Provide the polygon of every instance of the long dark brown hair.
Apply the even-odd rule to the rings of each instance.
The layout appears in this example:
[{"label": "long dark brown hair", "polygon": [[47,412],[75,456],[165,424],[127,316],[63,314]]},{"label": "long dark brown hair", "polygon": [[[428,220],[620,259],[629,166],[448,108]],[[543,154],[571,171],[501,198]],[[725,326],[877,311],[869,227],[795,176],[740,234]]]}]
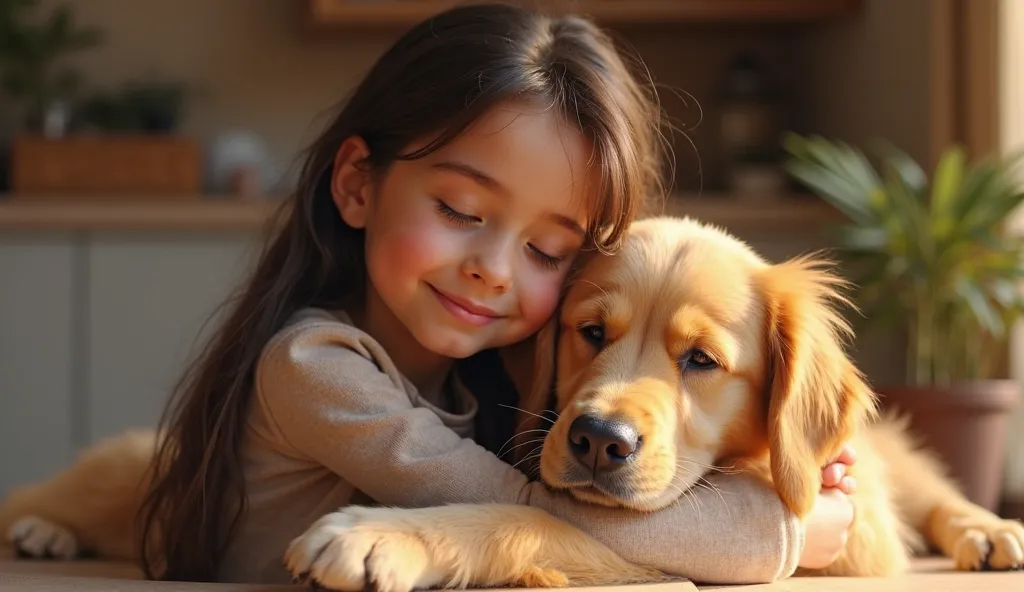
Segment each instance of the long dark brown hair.
[{"label": "long dark brown hair", "polygon": [[[466,5],[438,14],[407,32],[380,58],[324,132],[308,149],[293,197],[282,211],[280,225],[243,289],[225,305],[223,323],[179,383],[160,423],[164,436],[151,471],[152,484],[140,510],[140,557],[148,578],[211,581],[247,505],[241,448],[257,362],[264,346],[294,312],[309,306],[337,306],[365,293],[364,233],[344,224],[331,198],[330,182],[335,154],[346,137],[359,136],[369,145],[368,167],[381,174],[396,160],[420,158],[451,141],[499,101],[519,96],[549,101],[567,121],[579,127],[592,143],[603,183],[594,198],[589,232],[594,247],[613,250],[647,198],[662,195],[666,144],[661,128],[662,116],[654,88],[635,56],[620,51],[606,34],[589,21],[574,16],[549,17],[509,5]],[[413,153],[403,152],[414,140],[435,137],[429,145]]]}]

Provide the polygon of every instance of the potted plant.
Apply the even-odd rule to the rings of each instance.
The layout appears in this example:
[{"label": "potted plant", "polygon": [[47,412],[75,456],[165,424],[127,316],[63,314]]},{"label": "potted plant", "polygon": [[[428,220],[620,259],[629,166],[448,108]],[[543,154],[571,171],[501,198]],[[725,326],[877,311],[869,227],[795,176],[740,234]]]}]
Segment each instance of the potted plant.
[{"label": "potted plant", "polygon": [[0,5],[0,82],[4,91],[21,104],[26,111],[26,123],[30,131],[58,135],[62,135],[70,113],[70,102],[80,86],[80,75],[75,69],[61,66],[61,60],[75,53],[98,45],[101,39],[99,31],[89,28],[79,28],[74,23],[69,6],[58,6],[44,19],[31,23],[26,15],[39,3],[35,0],[4,0]]},{"label": "potted plant", "polygon": [[846,260],[863,273],[853,279],[858,291],[856,299],[866,319],[908,333],[908,384],[879,386],[883,408],[906,411],[912,430],[945,461],[971,501],[995,510],[1001,492],[1007,422],[1019,395],[1019,385],[999,372],[1009,328],[1024,310],[1024,290],[1018,281],[1024,277],[1024,240],[1005,231],[1006,218],[1024,201],[1024,193],[1017,180],[1017,158],[988,159],[968,165],[963,149],[953,146],[942,154],[931,178],[910,157],[890,145],[879,151],[880,169],[875,169],[862,152],[844,143],[789,134],[784,141],[787,173],[850,218],[838,230],[838,245]]}]

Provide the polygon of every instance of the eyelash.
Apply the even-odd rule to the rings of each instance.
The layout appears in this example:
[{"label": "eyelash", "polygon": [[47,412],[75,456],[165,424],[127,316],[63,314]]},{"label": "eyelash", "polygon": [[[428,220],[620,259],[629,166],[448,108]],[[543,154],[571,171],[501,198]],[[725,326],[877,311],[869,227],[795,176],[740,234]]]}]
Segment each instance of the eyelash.
[{"label": "eyelash", "polygon": [[538,262],[545,268],[551,270],[556,270],[564,260],[564,258],[551,256],[540,251],[531,245],[529,246],[530,252]]},{"label": "eyelash", "polygon": [[463,226],[474,223],[479,222],[479,218],[460,213],[452,208],[440,199],[436,199],[436,208],[439,213],[440,214],[451,222],[459,226]]},{"label": "eyelash", "polygon": [[[467,215],[457,211],[441,200],[436,199],[436,208],[438,213],[457,226],[462,227],[482,221],[478,217]],[[550,270],[556,270],[564,260],[564,257],[555,257],[544,253],[532,245],[528,245],[530,255],[544,268]]]}]

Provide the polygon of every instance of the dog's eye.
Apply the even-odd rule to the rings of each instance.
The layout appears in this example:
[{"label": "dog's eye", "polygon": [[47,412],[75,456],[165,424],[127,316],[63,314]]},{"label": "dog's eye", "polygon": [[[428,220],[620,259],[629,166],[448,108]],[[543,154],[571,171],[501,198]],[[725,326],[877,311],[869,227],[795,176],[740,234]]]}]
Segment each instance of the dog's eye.
[{"label": "dog's eye", "polygon": [[579,331],[582,337],[590,344],[596,348],[600,349],[604,345],[605,337],[604,327],[599,324],[588,324],[580,327]]},{"label": "dog's eye", "polygon": [[679,359],[679,365],[681,370],[708,370],[717,366],[716,361],[704,352],[698,349],[691,349],[682,355]]}]

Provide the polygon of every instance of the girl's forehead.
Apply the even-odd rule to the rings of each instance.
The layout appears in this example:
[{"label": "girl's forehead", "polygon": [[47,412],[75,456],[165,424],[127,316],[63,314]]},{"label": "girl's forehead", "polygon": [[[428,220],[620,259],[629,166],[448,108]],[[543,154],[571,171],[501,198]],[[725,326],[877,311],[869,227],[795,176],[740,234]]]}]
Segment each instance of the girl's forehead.
[{"label": "girl's forehead", "polygon": [[515,201],[544,207],[574,220],[584,228],[594,192],[598,190],[598,172],[594,162],[592,145],[580,129],[549,104],[531,101],[508,101],[497,105],[483,115],[461,135],[424,159],[429,166],[463,173],[491,191]]}]

